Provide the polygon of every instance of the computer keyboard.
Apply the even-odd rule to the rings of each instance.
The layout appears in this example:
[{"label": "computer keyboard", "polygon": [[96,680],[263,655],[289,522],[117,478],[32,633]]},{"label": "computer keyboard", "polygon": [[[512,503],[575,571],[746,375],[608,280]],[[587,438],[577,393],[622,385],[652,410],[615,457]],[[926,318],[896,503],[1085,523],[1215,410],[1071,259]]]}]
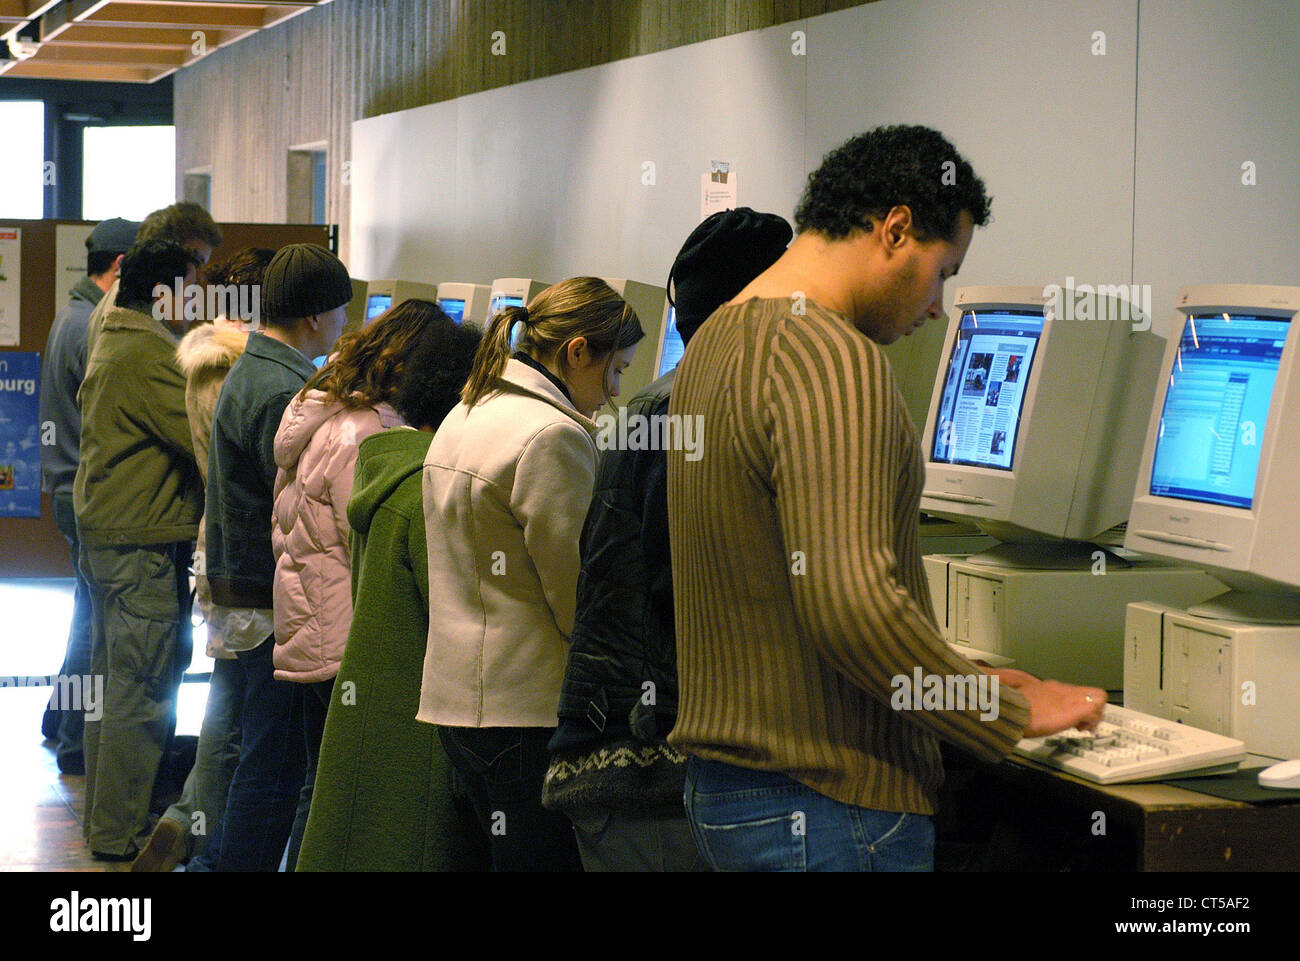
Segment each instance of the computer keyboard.
[{"label": "computer keyboard", "polygon": [[1070,729],[1046,737],[1020,740],[1014,753],[1097,783],[1108,784],[1164,779],[1169,777],[1232,772],[1246,756],[1245,742],[1107,703],[1103,710],[1103,719],[1096,729],[1086,732]]}]

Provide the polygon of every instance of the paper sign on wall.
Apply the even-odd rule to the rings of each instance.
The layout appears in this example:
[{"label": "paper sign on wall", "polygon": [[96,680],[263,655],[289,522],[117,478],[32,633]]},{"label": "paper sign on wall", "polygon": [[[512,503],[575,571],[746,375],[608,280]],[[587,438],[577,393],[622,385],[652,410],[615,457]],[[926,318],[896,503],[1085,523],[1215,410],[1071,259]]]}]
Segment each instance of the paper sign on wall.
[{"label": "paper sign on wall", "polygon": [[728,209],[733,209],[738,206],[737,174],[730,170],[730,164],[726,162],[711,161],[709,173],[701,175],[701,221],[715,213]]},{"label": "paper sign on wall", "polygon": [[[41,477],[39,403],[40,355],[36,353],[0,352],[0,516],[17,517],[39,517],[41,506]],[[3,269],[8,270],[7,257]]]},{"label": "paper sign on wall", "polygon": [[15,346],[19,345],[20,327],[21,276],[21,228],[2,228],[0,232],[0,346]]},{"label": "paper sign on wall", "polygon": [[55,229],[55,272],[53,280],[54,288],[52,301],[57,311],[68,303],[70,291],[87,275],[87,251],[86,242],[94,228],[95,224],[58,224]]}]

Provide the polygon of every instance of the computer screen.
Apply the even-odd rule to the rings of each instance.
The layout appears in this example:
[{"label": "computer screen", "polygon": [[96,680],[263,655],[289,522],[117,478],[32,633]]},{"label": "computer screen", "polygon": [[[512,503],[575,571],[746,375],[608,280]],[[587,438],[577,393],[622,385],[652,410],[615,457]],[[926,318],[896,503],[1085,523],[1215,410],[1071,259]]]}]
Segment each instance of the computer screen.
[{"label": "computer screen", "polygon": [[960,464],[1008,470],[1012,469],[1027,383],[1044,323],[1042,311],[974,310],[962,313],[942,391],[931,458],[935,463]]},{"label": "computer screen", "polygon": [[1164,401],[1155,445],[1150,494],[1248,509],[1252,508],[1262,447],[1282,352],[1290,327],[1290,319],[1246,314],[1190,314],[1186,320]]},{"label": "computer screen", "polygon": [[508,307],[520,307],[524,306],[523,297],[500,295],[492,299],[489,313],[489,317],[494,316],[501,311]]},{"label": "computer screen", "polygon": [[446,298],[439,301],[439,305],[444,312],[457,324],[461,324],[463,320],[466,303],[464,299],[454,298]]},{"label": "computer screen", "polygon": [[675,311],[675,307],[669,306],[667,310],[667,318],[661,344],[655,379],[663,377],[678,364],[684,352],[684,343],[677,329]]},{"label": "computer screen", "polygon": [[392,296],[387,294],[372,294],[368,297],[367,302],[365,318],[367,322],[371,321],[389,309],[392,303]]}]

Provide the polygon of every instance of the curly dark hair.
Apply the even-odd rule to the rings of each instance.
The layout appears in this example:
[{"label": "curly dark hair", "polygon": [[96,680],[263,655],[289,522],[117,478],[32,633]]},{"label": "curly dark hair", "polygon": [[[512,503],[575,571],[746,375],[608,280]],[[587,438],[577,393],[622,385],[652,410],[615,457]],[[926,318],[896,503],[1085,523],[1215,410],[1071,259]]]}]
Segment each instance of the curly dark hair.
[{"label": "curly dark hair", "polygon": [[871,231],[870,218],[882,219],[894,206],[905,205],[911,209],[918,238],[924,242],[936,236],[953,242],[961,210],[969,212],[976,226],[984,226],[989,220],[991,199],[970,165],[943,135],[929,127],[881,126],[854,137],[826,155],[818,169],[811,174],[794,216],[799,231],[811,230],[833,239],[841,239],[859,230]]},{"label": "curly dark hair", "polygon": [[[179,280],[183,281],[190,267],[197,267],[200,261],[189,249],[174,241],[154,239],[136,242],[124,256],[121,265],[116,305],[150,313],[156,285],[162,285],[170,289]],[[173,309],[181,311],[178,303]]]},{"label": "curly dark hair", "polygon": [[419,342],[423,329],[445,315],[437,304],[412,298],[387,310],[368,325],[342,336],[334,346],[329,361],[301,388],[300,395],[305,397],[310,389],[322,390],[331,399],[353,409],[393,402],[414,346]]},{"label": "curly dark hair", "polygon": [[474,326],[458,326],[440,309],[421,332],[404,369],[404,373],[392,403],[394,407],[407,423],[413,426],[438,428],[445,417],[460,401],[461,390],[468,379],[483,332]]}]

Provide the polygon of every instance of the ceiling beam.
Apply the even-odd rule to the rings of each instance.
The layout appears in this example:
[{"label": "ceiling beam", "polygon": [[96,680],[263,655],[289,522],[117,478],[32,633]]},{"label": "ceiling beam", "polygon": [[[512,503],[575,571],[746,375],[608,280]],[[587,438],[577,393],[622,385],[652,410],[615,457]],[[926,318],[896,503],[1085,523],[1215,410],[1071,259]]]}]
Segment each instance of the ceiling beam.
[{"label": "ceiling beam", "polygon": [[11,62],[3,72],[3,76],[42,79],[80,80],[118,82],[150,83],[172,71],[135,66],[65,63],[29,59],[24,61]]}]

